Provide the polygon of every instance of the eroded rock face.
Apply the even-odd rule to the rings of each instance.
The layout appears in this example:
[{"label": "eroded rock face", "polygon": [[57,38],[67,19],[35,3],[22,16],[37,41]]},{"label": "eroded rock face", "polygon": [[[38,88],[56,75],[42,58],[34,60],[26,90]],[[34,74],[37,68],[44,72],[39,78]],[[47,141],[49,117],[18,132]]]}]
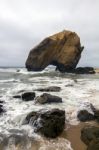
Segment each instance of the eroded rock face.
[{"label": "eroded rock face", "polygon": [[59,71],[63,72],[74,69],[78,63],[79,60],[81,56],[81,53],[83,49],[83,47],[81,47],[80,40],[79,36],[74,32],[63,30],[65,31],[56,34],[47,38],[44,40],[37,46],[31,50],[27,59],[26,64],[26,68],[30,71],[41,71],[47,67],[48,65],[52,65],[56,66]]},{"label": "eroded rock face", "polygon": [[64,128],[65,124],[65,111],[57,109],[52,109],[52,110],[44,112],[45,111],[32,112],[28,114],[25,120],[26,123],[29,123],[34,127],[35,131],[35,132],[39,132],[45,136],[48,137],[52,138],[56,138],[59,134],[60,135]]}]

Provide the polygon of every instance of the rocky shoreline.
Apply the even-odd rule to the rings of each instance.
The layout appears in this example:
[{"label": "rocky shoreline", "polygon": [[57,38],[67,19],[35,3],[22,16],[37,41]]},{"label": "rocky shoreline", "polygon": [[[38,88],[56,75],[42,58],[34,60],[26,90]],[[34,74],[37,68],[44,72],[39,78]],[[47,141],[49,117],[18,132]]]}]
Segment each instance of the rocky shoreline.
[{"label": "rocky shoreline", "polygon": [[[54,106],[64,104],[64,102],[60,95],[56,94],[60,92],[61,92],[62,88],[59,86],[53,86],[43,87],[42,83],[42,87],[38,88],[38,87],[30,91],[24,90],[22,89],[10,97],[14,100],[17,100],[24,103],[29,103],[33,101],[33,105],[36,107],[37,105],[41,106],[44,105],[43,109],[35,110],[32,109],[32,111],[28,112],[25,117],[21,124],[23,126],[28,125],[33,128],[33,132],[41,136],[45,139],[47,140],[44,141],[52,140],[60,138],[65,137],[65,140],[69,140],[74,150],[98,150],[99,148],[99,110],[95,108],[93,104],[89,102],[88,108],[89,106],[90,112],[86,109],[79,110],[76,115],[77,120],[80,122],[77,126],[71,126],[67,120],[67,114],[65,110],[66,109],[58,108],[51,108],[48,110],[46,110],[46,105],[50,105],[57,104]],[[99,73],[99,69],[96,69],[92,67],[80,67],[76,68],[77,65],[79,61],[84,47],[82,46],[81,45],[79,36],[74,32],[68,31],[64,31],[49,37],[42,41],[38,46],[31,50],[27,60],[26,62],[26,66],[29,72],[30,71],[41,71],[47,67],[48,65],[52,65],[56,66],[56,74],[58,70],[59,71],[63,73],[81,74],[95,74]],[[78,82],[75,78],[71,80],[73,81],[73,83],[69,83],[63,87],[65,88],[72,87],[76,84],[76,88],[78,87],[78,95],[79,93],[79,87],[76,82]],[[3,101],[0,101],[0,113],[1,117],[5,113],[5,109],[3,106]],[[40,150],[39,149],[39,144],[35,146],[35,150]],[[69,88],[70,95],[71,97],[72,93]],[[17,73],[20,74],[20,70],[17,70]],[[28,80],[31,85],[33,86],[33,84],[31,84],[31,79],[30,81]],[[37,92],[41,92],[40,93],[39,97]],[[83,83],[81,83],[82,88],[83,87]],[[34,150],[31,146],[31,150],[33,149]],[[28,83],[25,84],[28,85]],[[80,142],[80,147],[79,145]]]},{"label": "rocky shoreline", "polygon": [[[26,67],[28,70],[29,71],[40,71],[44,69],[49,65],[53,65],[56,66],[56,71],[58,70],[61,72],[65,72],[77,74],[92,74],[99,73],[99,69],[95,69],[92,67],[80,67],[76,68],[77,65],[80,59],[82,51],[83,51],[84,47],[82,46],[81,45],[79,36],[74,32],[73,32],[65,30],[61,32],[51,36],[42,41],[40,44],[31,50],[27,59],[26,63]],[[99,138],[97,134],[98,134],[99,127],[92,127],[92,129],[89,125],[89,127],[84,127],[81,131],[81,138],[84,143],[88,146],[87,150],[93,150],[99,149],[99,142],[98,138]],[[94,120],[98,121],[99,119],[99,110],[96,110],[92,104],[90,104],[90,108],[92,112],[93,113],[91,113],[86,110],[82,110],[78,112],[77,117],[81,122],[91,121]],[[54,96],[48,95],[45,92],[44,94],[37,98],[37,102],[41,103],[42,104],[50,102],[52,102],[51,98],[51,96],[53,100],[55,98],[57,103],[59,98]],[[45,89],[40,89],[38,90],[42,91]],[[59,101],[63,102],[62,101],[61,98]],[[48,89],[45,90],[49,91]],[[88,131],[89,133],[89,134],[87,133]],[[85,141],[87,140],[88,142]]]},{"label": "rocky shoreline", "polygon": [[[24,125],[28,124],[32,126],[33,127],[35,132],[44,136],[47,138],[56,138],[62,136],[69,140],[70,140],[71,144],[74,148],[74,150],[78,150],[79,146],[76,145],[79,145],[75,143],[77,138],[81,145],[82,145],[81,150],[85,150],[85,148],[88,150],[98,150],[99,148],[99,110],[95,108],[92,104],[89,104],[90,110],[91,108],[91,113],[87,110],[85,109],[81,110],[77,113],[77,117],[80,122],[81,122],[79,125],[75,126],[70,126],[66,121],[66,115],[64,110],[58,109],[45,110],[33,111],[28,114],[27,115],[22,124]],[[57,103],[61,102],[62,104],[62,100],[60,97],[46,93],[43,93],[41,96],[37,97],[36,98],[36,93],[32,92],[25,92],[20,95],[16,95],[12,97],[20,99],[19,98],[23,101],[34,101],[37,103],[39,102],[40,105],[44,105],[46,103]],[[48,92],[51,91],[55,91],[59,92],[61,88],[60,88],[56,86],[51,87],[53,86],[37,90],[41,90],[39,91],[44,92],[44,90]],[[1,102],[2,105],[0,105],[1,109],[2,109],[1,114],[4,113],[2,101]],[[71,131],[75,133],[75,135],[73,135],[72,136]],[[84,144],[81,143],[83,142]]]},{"label": "rocky shoreline", "polygon": [[[68,123],[67,119],[67,115],[68,115],[64,110],[60,109],[52,109],[46,110],[46,104],[51,105],[56,104],[61,105],[59,104],[64,103],[63,99],[59,96],[57,96],[57,93],[59,93],[63,90],[61,86],[49,86],[45,87],[39,88],[34,88],[34,90],[33,91],[29,91],[21,89],[14,95],[12,97],[14,101],[14,99],[24,103],[28,103],[32,101],[34,102],[33,105],[40,105],[38,106],[42,105],[45,106],[45,109],[41,109],[38,111],[32,111],[26,114],[26,116],[22,123],[22,126],[29,124],[32,128],[33,127],[35,133],[39,134],[40,135],[48,140],[51,139],[55,139],[64,137],[71,142],[72,148],[74,148],[74,150],[79,150],[79,146],[75,143],[79,138],[79,141],[82,147],[81,146],[81,150],[86,150],[84,149],[92,150],[93,146],[94,148],[94,150],[97,150],[98,136],[97,134],[97,137],[95,132],[95,136],[94,134],[94,130],[98,134],[99,126],[99,110],[95,108],[93,104],[92,103],[86,104],[89,105],[85,108],[89,107],[91,111],[88,111],[88,109],[83,109],[78,111],[76,115],[77,115],[77,117],[80,122],[77,126],[72,126]],[[0,113],[1,116],[6,113],[6,112],[3,107],[4,103],[1,99],[0,104],[0,106],[2,111]],[[64,87],[72,87],[73,85],[69,83]],[[78,84],[78,80],[75,79],[74,81],[73,79],[73,83]],[[88,139],[86,138],[91,139],[88,143],[84,142]],[[38,97],[37,91],[38,92],[40,92]],[[72,135],[73,131],[75,135],[74,136]],[[39,145],[34,147],[39,147]],[[83,127],[82,125],[83,123]],[[77,138],[76,136],[77,134]]]}]

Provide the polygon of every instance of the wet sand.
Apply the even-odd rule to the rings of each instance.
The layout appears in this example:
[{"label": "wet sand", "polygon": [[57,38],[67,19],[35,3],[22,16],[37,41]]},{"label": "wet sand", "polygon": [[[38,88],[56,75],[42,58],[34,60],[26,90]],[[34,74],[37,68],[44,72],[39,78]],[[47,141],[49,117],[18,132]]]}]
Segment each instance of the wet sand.
[{"label": "wet sand", "polygon": [[81,130],[84,126],[88,125],[92,125],[97,126],[99,127],[99,125],[95,122],[90,122],[86,123],[81,123],[77,125],[73,126],[70,126],[69,129],[65,131],[62,135],[62,136],[71,142],[71,147],[72,145],[73,150],[86,150],[87,146],[82,142],[80,138],[81,134]]},{"label": "wet sand", "polygon": [[80,138],[81,134],[81,129],[86,125],[83,123],[78,124],[80,125],[75,126],[71,126],[67,131],[66,137],[71,143],[72,148],[75,150],[86,150],[86,145],[82,142]]}]

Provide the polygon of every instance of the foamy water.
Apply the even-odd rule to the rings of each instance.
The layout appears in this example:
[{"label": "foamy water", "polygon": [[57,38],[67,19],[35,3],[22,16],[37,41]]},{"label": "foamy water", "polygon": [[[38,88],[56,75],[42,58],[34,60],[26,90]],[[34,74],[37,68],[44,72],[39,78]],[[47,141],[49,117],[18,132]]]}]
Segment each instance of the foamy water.
[{"label": "foamy water", "polygon": [[[22,68],[12,68],[8,69],[0,69],[0,100],[3,100],[4,102],[3,106],[6,111],[3,115],[0,116],[0,140],[1,146],[3,150],[16,150],[20,147],[16,148],[15,144],[17,139],[21,138],[20,142],[19,143],[23,141],[27,141],[25,143],[21,143],[21,149],[28,150],[32,150],[33,145],[32,147],[33,141],[35,141],[36,140],[40,142],[40,146],[39,146],[38,150],[72,150],[70,143],[70,142],[63,138],[59,138],[53,141],[54,140],[49,140],[45,139],[39,135],[38,135],[33,132],[33,128],[29,125],[22,125],[24,119],[29,112],[42,109],[50,110],[51,108],[55,108],[64,109],[66,113],[66,123],[69,124],[75,125],[79,123],[77,119],[77,112],[80,110],[85,108],[92,113],[89,106],[90,103],[94,104],[95,108],[99,106],[99,75],[82,75],[64,74],[57,72],[54,71],[54,68],[48,68],[42,72],[27,72],[26,69]],[[43,88],[50,86],[57,86],[61,87],[61,91],[59,92],[48,92],[51,94],[56,95],[62,97],[63,101],[63,103],[59,104],[47,104],[45,105],[35,104],[34,101],[25,102],[20,99],[14,99],[13,96],[18,94],[21,91],[33,91],[38,88]],[[42,94],[42,92],[36,92],[36,96],[38,96]],[[33,150],[35,150],[38,148],[34,148]],[[3,143],[6,141],[6,144]]]}]

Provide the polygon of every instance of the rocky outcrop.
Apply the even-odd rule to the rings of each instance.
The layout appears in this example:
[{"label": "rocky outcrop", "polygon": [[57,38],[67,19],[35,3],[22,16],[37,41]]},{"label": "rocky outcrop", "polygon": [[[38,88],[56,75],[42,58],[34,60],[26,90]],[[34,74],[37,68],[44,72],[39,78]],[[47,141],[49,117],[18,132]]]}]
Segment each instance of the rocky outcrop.
[{"label": "rocky outcrop", "polygon": [[49,103],[62,103],[62,98],[61,98],[57,96],[45,93],[42,94],[42,95],[35,98],[36,103],[44,104]]},{"label": "rocky outcrop", "polygon": [[35,130],[35,132],[38,132],[42,134],[47,137],[54,138],[55,138],[61,134],[64,128],[65,124],[65,111],[57,109],[53,109],[49,111],[47,111],[43,112],[45,111],[32,112],[28,114],[25,120],[26,123],[30,123],[33,127]]},{"label": "rocky outcrop", "polygon": [[26,64],[26,68],[30,71],[40,71],[44,69],[49,65],[53,65],[57,67],[58,70],[62,72],[66,72],[66,71],[74,69],[78,63],[81,56],[81,53],[84,47],[82,47],[80,43],[80,39],[78,35],[74,32],[64,30],[64,31],[61,32],[49,37],[44,40],[37,46],[31,50],[27,59]]},{"label": "rocky outcrop", "polygon": [[35,89],[35,91],[46,92],[58,92],[62,89],[60,87],[54,86],[49,86],[51,87],[41,88]]}]

